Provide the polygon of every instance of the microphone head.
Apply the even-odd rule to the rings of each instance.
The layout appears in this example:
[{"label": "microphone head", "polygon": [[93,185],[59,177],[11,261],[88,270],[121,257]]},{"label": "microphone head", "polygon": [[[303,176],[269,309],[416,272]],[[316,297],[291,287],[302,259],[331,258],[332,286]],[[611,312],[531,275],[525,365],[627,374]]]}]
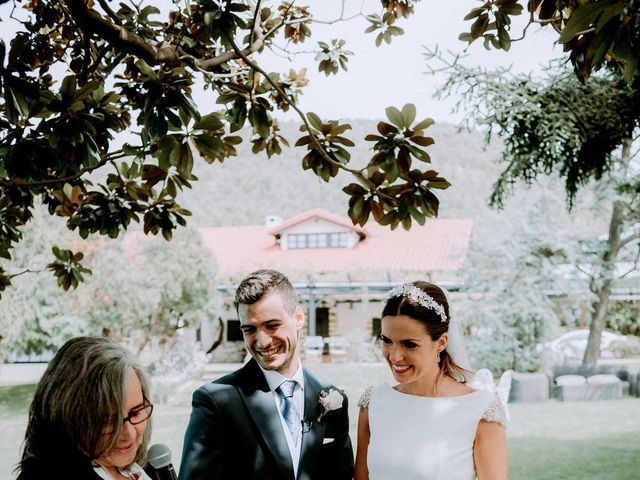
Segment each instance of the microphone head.
[{"label": "microphone head", "polygon": [[148,453],[148,457],[149,462],[154,469],[160,469],[166,467],[171,464],[171,453],[170,449],[167,445],[161,444],[154,444],[149,448]]}]

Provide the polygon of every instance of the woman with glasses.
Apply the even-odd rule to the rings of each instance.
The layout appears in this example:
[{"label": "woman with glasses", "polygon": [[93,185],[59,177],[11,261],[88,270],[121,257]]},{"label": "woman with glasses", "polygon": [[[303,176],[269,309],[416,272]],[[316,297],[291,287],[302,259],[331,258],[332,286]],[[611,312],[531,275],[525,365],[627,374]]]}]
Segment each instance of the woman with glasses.
[{"label": "woman with glasses", "polygon": [[150,416],[154,408],[149,399],[149,384],[146,374],[126,350],[108,338],[100,337],[79,337],[68,341],[56,354],[48,366],[38,385],[30,408],[22,458],[17,468],[19,480],[58,478],[120,480],[150,480],[139,464],[145,460],[150,436]]}]

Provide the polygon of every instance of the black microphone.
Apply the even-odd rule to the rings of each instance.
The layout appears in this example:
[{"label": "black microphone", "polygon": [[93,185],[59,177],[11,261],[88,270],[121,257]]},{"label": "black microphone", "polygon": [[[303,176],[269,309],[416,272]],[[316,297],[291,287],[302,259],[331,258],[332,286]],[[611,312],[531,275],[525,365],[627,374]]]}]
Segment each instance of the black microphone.
[{"label": "black microphone", "polygon": [[177,480],[177,476],[171,462],[171,452],[168,446],[161,444],[155,444],[150,447],[148,452],[149,464],[153,467],[156,480]]}]

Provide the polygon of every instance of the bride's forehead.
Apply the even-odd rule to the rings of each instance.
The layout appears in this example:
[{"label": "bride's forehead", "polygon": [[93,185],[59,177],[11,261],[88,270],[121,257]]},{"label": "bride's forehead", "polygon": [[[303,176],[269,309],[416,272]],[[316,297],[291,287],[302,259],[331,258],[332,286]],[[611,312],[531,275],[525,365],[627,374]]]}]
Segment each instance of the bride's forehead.
[{"label": "bride's forehead", "polygon": [[386,331],[391,332],[398,332],[409,331],[426,335],[427,331],[425,325],[420,321],[406,315],[399,315],[395,316],[386,316],[382,318],[381,325],[383,333]]}]

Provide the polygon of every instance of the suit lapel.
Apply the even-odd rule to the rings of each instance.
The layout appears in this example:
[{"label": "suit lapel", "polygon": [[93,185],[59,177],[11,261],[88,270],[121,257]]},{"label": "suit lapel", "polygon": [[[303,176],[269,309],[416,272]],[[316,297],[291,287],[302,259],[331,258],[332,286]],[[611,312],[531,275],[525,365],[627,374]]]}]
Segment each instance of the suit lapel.
[{"label": "suit lapel", "polygon": [[294,478],[293,464],[276,405],[274,401],[273,394],[270,390],[262,372],[254,360],[250,360],[244,368],[246,372],[246,379],[240,386],[239,391],[248,411],[256,426],[258,435],[262,437],[263,442],[272,454],[286,478]]},{"label": "suit lapel", "polygon": [[305,431],[302,437],[300,460],[298,471],[298,478],[305,478],[304,475],[315,463],[315,459],[318,453],[324,437],[325,424],[316,422],[322,410],[322,407],[319,402],[319,395],[322,387],[318,380],[304,368],[305,395],[304,412],[304,418],[306,425]]}]

